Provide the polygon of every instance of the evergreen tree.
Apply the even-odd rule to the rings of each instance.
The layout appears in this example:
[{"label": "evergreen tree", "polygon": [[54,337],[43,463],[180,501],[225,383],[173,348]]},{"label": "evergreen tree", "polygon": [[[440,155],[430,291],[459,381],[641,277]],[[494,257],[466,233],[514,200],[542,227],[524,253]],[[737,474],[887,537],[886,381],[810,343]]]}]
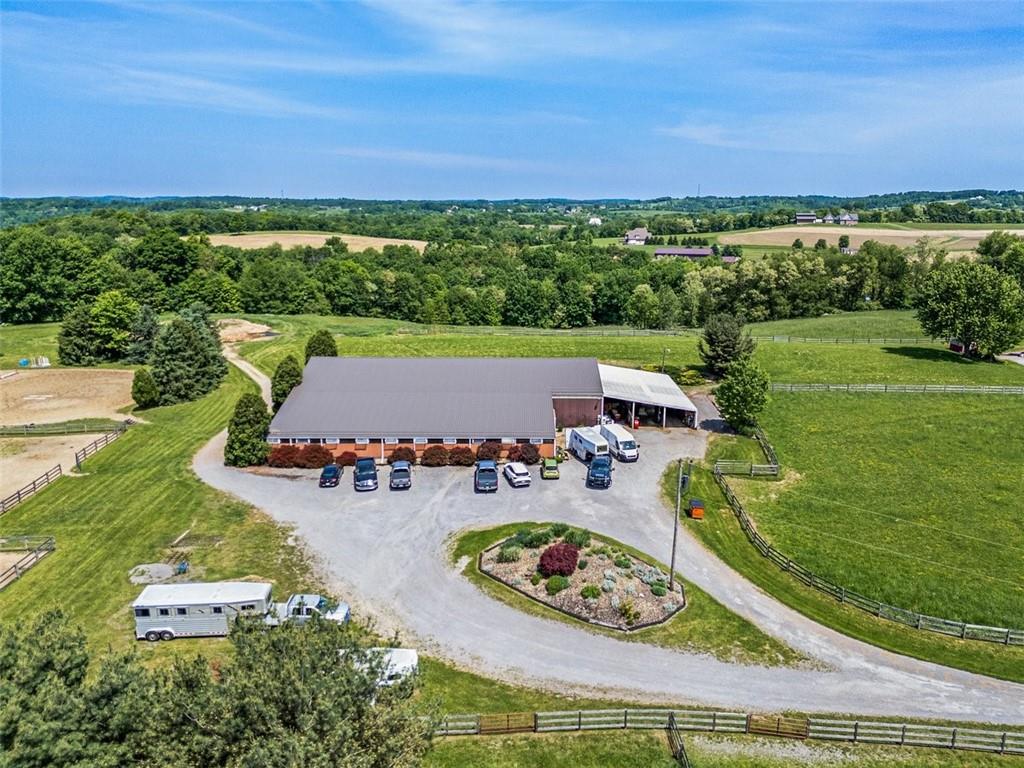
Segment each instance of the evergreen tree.
[{"label": "evergreen tree", "polygon": [[210,317],[208,307],[200,302],[194,302],[181,312],[181,317],[193,325],[206,350],[206,360],[198,375],[204,381],[212,381],[211,391],[226,376],[228,364],[222,353],[219,333],[215,323]]},{"label": "evergreen tree", "polygon": [[218,351],[211,351],[210,340],[193,324],[178,315],[162,328],[155,341],[152,356],[152,373],[161,394],[161,404],[171,404],[193,400],[210,392],[218,385],[226,371],[216,364],[215,356],[224,362]]},{"label": "evergreen tree", "polygon": [[87,366],[96,364],[96,346],[92,331],[92,325],[89,306],[85,304],[79,304],[69,312],[61,326],[58,336],[58,359],[61,364],[67,366]]},{"label": "evergreen tree", "polygon": [[749,359],[755,350],[755,341],[744,331],[742,319],[725,313],[718,313],[709,317],[705,323],[703,334],[698,344],[698,351],[710,374],[714,376],[723,376],[732,364]]},{"label": "evergreen tree", "polygon": [[132,397],[137,406],[141,409],[151,408],[159,404],[160,400],[160,393],[155,380],[149,369],[144,367],[136,370],[133,380],[132,389]]},{"label": "evergreen tree", "polygon": [[303,371],[297,359],[292,355],[287,355],[277,366],[273,374],[271,388],[273,404],[275,410],[279,409],[293,389],[302,382]]},{"label": "evergreen tree", "polygon": [[308,362],[310,358],[315,356],[322,357],[336,357],[338,353],[337,345],[335,340],[331,333],[324,328],[315,332],[308,340],[305,349],[305,361]]},{"label": "evergreen tree", "polygon": [[143,305],[140,309],[135,323],[131,331],[130,341],[125,358],[127,363],[142,364],[147,363],[151,354],[154,342],[159,329],[159,322],[156,312],[148,305]]},{"label": "evergreen tree", "polygon": [[762,412],[768,401],[769,379],[764,370],[748,359],[735,361],[729,368],[724,379],[715,391],[716,402],[721,413],[732,426],[740,431],[755,426],[757,415]]},{"label": "evergreen tree", "polygon": [[270,422],[270,416],[266,406],[261,397],[254,393],[246,393],[239,398],[228,428],[228,435],[224,455],[225,464],[229,466],[251,466],[265,463],[269,450],[266,438]]}]

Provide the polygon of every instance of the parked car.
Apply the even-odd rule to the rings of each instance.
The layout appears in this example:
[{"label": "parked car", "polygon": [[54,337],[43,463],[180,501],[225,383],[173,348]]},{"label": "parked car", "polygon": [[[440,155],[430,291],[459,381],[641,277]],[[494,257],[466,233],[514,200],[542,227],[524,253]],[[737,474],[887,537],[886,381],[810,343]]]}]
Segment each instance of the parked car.
[{"label": "parked car", "polygon": [[504,475],[511,486],[516,487],[528,487],[531,483],[531,478],[527,467],[522,462],[510,462],[504,466]]},{"label": "parked car", "polygon": [[541,471],[541,479],[558,479],[560,476],[559,464],[557,460],[552,458],[544,459]]},{"label": "parked car", "polygon": [[412,482],[411,463],[407,461],[395,461],[391,468],[389,479],[389,486],[391,490],[402,490],[411,488]]},{"label": "parked car", "polygon": [[319,480],[319,487],[334,487],[338,486],[342,475],[342,469],[339,465],[333,464],[327,464],[322,470]]},{"label": "parked car", "polygon": [[365,491],[376,490],[378,487],[378,475],[375,460],[371,458],[359,458],[356,462],[354,470],[354,488],[358,491]]},{"label": "parked car", "polygon": [[614,471],[610,456],[606,455],[602,455],[593,457],[588,468],[586,479],[586,483],[587,487],[608,488],[612,485],[612,472]]},{"label": "parked car", "polygon": [[498,489],[498,471],[496,462],[492,460],[481,460],[477,462],[474,474],[474,488],[476,492],[496,492]]}]

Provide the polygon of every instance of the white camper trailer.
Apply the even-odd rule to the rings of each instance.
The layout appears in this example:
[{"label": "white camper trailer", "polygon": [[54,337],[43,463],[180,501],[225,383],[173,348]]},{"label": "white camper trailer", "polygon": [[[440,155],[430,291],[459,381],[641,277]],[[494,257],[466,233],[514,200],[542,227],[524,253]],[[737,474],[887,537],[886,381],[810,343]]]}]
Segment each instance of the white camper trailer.
[{"label": "white camper trailer", "polygon": [[600,434],[607,440],[610,451],[615,458],[623,462],[636,462],[639,458],[638,446],[634,437],[630,432],[620,425],[612,423],[600,425]]},{"label": "white camper trailer", "polygon": [[570,430],[567,436],[567,449],[583,461],[588,462],[596,456],[609,454],[609,444],[601,435],[597,428],[591,427],[577,427]]},{"label": "white camper trailer", "polygon": [[228,634],[231,620],[240,615],[266,616],[271,607],[271,584],[252,582],[214,582],[200,583],[157,584],[147,586],[132,604],[136,623],[136,638],[152,641],[169,640],[180,637],[223,636]]}]

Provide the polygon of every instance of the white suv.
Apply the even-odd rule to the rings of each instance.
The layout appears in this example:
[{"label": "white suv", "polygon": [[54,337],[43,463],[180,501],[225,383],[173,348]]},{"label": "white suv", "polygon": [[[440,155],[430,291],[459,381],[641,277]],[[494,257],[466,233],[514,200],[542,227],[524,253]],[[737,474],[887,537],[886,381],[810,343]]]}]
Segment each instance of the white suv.
[{"label": "white suv", "polygon": [[511,462],[505,465],[504,474],[510,485],[514,487],[528,487],[531,483],[531,478],[526,466],[520,462]]}]

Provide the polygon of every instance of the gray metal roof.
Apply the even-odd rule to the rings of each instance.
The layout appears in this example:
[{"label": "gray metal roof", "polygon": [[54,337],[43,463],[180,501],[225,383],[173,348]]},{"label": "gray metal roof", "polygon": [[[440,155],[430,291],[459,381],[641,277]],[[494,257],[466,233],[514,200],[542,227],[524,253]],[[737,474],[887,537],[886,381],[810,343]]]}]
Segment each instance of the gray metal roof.
[{"label": "gray metal roof", "polygon": [[603,385],[595,358],[433,358],[315,357],[306,364],[302,384],[295,388],[271,422],[270,435],[277,437],[403,438],[428,437],[525,437],[550,438],[554,433],[553,396],[601,397]]}]

